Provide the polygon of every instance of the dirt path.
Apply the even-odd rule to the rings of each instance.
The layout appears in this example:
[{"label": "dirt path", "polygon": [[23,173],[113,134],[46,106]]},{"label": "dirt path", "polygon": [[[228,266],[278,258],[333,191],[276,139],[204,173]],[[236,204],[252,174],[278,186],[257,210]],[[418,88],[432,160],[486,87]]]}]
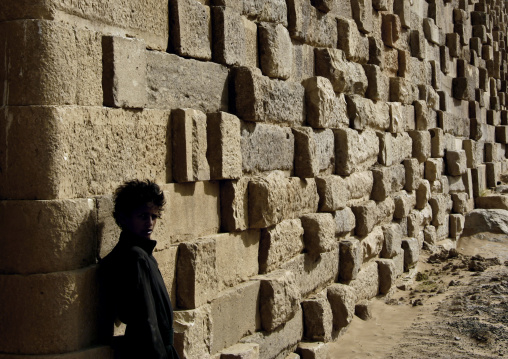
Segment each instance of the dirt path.
[{"label": "dirt path", "polygon": [[397,289],[387,298],[377,298],[372,301],[371,307],[373,318],[363,321],[355,317],[347,332],[330,346],[328,358],[455,358],[493,358],[508,357],[508,266],[504,265],[508,258],[508,236],[484,233],[472,237],[462,238],[457,245],[459,253],[445,251],[430,258],[432,263],[422,262],[413,272],[413,278],[403,278],[400,286],[406,290]]}]

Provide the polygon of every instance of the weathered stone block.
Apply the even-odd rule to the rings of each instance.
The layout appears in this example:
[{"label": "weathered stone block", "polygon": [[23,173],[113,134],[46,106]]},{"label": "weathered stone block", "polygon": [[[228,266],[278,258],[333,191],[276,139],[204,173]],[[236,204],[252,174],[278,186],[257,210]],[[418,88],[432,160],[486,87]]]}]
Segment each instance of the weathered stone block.
[{"label": "weathered stone block", "polygon": [[343,51],[344,51],[346,58],[350,61],[365,64],[369,59],[369,39],[360,33],[354,20],[340,17],[337,20],[338,32],[339,34],[337,47]]},{"label": "weathered stone block", "polygon": [[314,179],[302,180],[298,178],[286,178],[280,173],[273,173],[265,177],[258,177],[253,179],[249,184],[249,221],[251,228],[264,228],[280,222],[285,219],[295,218],[307,213],[312,213],[317,212],[318,200],[317,188]]},{"label": "weathered stone block", "polygon": [[354,19],[357,23],[358,29],[364,33],[369,33],[373,31],[372,3],[372,0],[352,0],[351,3],[352,14]]},{"label": "weathered stone block", "polygon": [[235,68],[235,80],[236,106],[237,114],[243,121],[283,123],[291,125],[297,125],[302,124],[305,119],[304,103],[305,99],[305,92],[304,88],[301,84],[294,82],[287,82],[279,80],[273,80],[262,75],[259,70],[245,67]]},{"label": "weathered stone block", "polygon": [[273,24],[265,23],[258,27],[260,47],[260,64],[264,75],[272,78],[287,79],[291,76],[293,57],[292,59],[293,52],[291,40],[288,30],[282,24]]},{"label": "weathered stone block", "polygon": [[315,177],[319,198],[319,212],[332,212],[345,207],[346,203],[349,198],[349,195],[347,187],[347,183],[341,176],[330,175],[332,176]]},{"label": "weathered stone block", "polygon": [[[241,140],[240,140],[243,171],[247,173],[256,173],[275,170],[280,170],[291,171],[293,168],[295,153],[295,138],[290,128],[267,124],[242,122],[241,125]],[[270,148],[270,151],[260,151],[259,148]]]},{"label": "weathered stone block", "polygon": [[413,146],[413,150],[412,155],[420,162],[425,162],[425,160],[431,156],[431,134],[427,131],[410,131],[408,132],[412,139]]},{"label": "weathered stone block", "polygon": [[287,27],[288,23],[287,14],[288,11],[285,0],[264,0],[260,1],[256,0],[243,0],[243,14],[247,16],[255,19],[260,22],[264,22],[279,23]]},{"label": "weathered stone block", "polygon": [[432,211],[432,224],[436,227],[444,224],[446,214],[449,212],[449,203],[451,200],[449,196],[442,194],[437,194],[432,196],[429,200],[429,204],[431,205]]},{"label": "weathered stone block", "polygon": [[448,173],[453,176],[459,176],[465,173],[467,168],[466,155],[465,150],[452,151],[454,150],[447,150],[446,154],[447,168]]},{"label": "weathered stone block", "polygon": [[382,17],[382,38],[385,45],[394,48],[398,48],[398,41],[401,36],[401,31],[402,31],[400,18],[395,14],[386,13],[381,15]]},{"label": "weathered stone block", "polygon": [[146,53],[147,59],[147,77],[148,107],[153,108],[171,109],[180,108],[192,108],[205,112],[229,111],[229,71],[225,66],[212,62],[206,62],[183,58],[179,56],[158,51],[149,51]]},{"label": "weathered stone block", "polygon": [[441,158],[429,158],[425,163],[425,177],[428,181],[432,182],[436,181],[440,179],[443,172],[443,159]]},{"label": "weathered stone block", "polygon": [[420,251],[420,246],[416,238],[407,238],[402,240],[402,247],[404,251],[404,270],[406,272],[416,264],[418,260]]},{"label": "weathered stone block", "polygon": [[390,290],[395,283],[397,276],[397,272],[395,264],[393,260],[389,259],[380,259],[376,260],[378,265],[379,279],[379,294],[388,294]]},{"label": "weathered stone block", "polygon": [[411,22],[411,3],[403,0],[394,0],[393,5],[393,12],[398,15],[401,23],[401,26],[405,28],[409,28],[411,25],[410,20]]},{"label": "weathered stone block", "polygon": [[399,252],[401,247],[402,236],[402,232],[399,224],[395,223],[391,223],[382,227],[384,238],[383,245],[382,249],[380,253],[380,257],[385,258],[392,258],[396,256]]},{"label": "weathered stone block", "polygon": [[303,359],[320,359],[327,358],[328,354],[328,350],[329,348],[327,344],[322,342],[309,343],[305,342],[299,342],[297,349],[297,353],[299,353],[299,357]]},{"label": "weathered stone block", "polygon": [[373,187],[373,176],[372,171],[364,171],[362,172],[356,172],[345,178],[347,185],[347,189],[349,192],[349,197],[350,199],[347,204],[349,206],[366,201],[370,198]]},{"label": "weathered stone block", "polygon": [[333,251],[322,253],[318,258],[312,257],[305,253],[300,254],[288,262],[282,265],[282,269],[290,271],[294,274],[302,297],[307,297],[310,293],[320,291],[330,284],[337,281],[339,269],[339,251],[337,249]]},{"label": "weathered stone block", "polygon": [[[260,311],[259,307],[262,290],[262,284],[258,280],[246,282],[230,289],[224,291],[210,303],[210,319],[211,323],[210,336],[206,339],[210,340],[210,353],[213,354],[236,343],[242,338],[260,329]],[[231,315],[239,320],[231,320]]]},{"label": "weathered stone block", "polygon": [[242,176],[242,153],[240,143],[240,121],[236,116],[223,112],[207,114],[207,158],[210,168],[210,176],[212,180],[229,179],[236,179]]},{"label": "weathered stone block", "polygon": [[429,130],[431,137],[431,157],[436,158],[440,158],[444,157],[444,150],[445,146],[444,135],[443,130],[439,128],[434,128]]},{"label": "weathered stone block", "polygon": [[354,172],[364,171],[377,162],[377,160],[379,149],[379,140],[375,132],[371,130],[364,130],[361,134],[352,129],[339,129],[334,130],[335,138],[335,149],[336,153],[335,157],[336,161],[336,173],[342,175],[349,175]]},{"label": "weathered stone block", "polygon": [[331,307],[325,293],[321,292],[317,295],[302,301],[302,305],[304,325],[304,337],[310,340],[315,341],[329,342],[332,338],[333,316]]},{"label": "weathered stone block", "polygon": [[340,255],[339,264],[339,280],[342,282],[348,282],[355,279],[362,265],[363,261],[363,255],[361,242],[355,238],[348,238],[350,239],[339,241],[339,251]]},{"label": "weathered stone block", "polygon": [[413,237],[418,237],[419,233],[421,232],[422,228],[423,217],[421,211],[419,211],[415,209],[416,210],[412,210],[407,218],[407,235]]},{"label": "weathered stone block", "polygon": [[310,1],[306,0],[290,0],[287,2],[288,28],[292,38],[303,42],[310,45],[322,47],[329,47],[336,46],[337,42],[337,24],[334,16],[322,13],[312,5]]},{"label": "weathered stone block", "polygon": [[427,225],[424,229],[424,242],[431,246],[434,246],[436,243],[437,238],[436,229],[437,228],[432,225]]},{"label": "weathered stone block", "polygon": [[333,49],[328,48],[324,49],[315,49],[316,63],[316,75],[328,78],[331,82],[335,92],[340,93],[364,95],[368,84],[368,80],[362,65],[348,61],[343,51],[338,49]]},{"label": "weathered stone block", "polygon": [[196,0],[171,0],[169,3],[169,9],[170,49],[181,56],[191,57],[204,60],[212,60],[211,33],[211,16],[209,7]]},{"label": "weathered stone block", "polygon": [[384,201],[377,202],[378,222],[378,223],[383,224],[389,223],[393,220],[393,216],[395,209],[395,205],[394,201],[391,197],[387,197]]},{"label": "weathered stone block", "polygon": [[349,284],[356,292],[356,302],[363,300],[369,300],[375,297],[379,292],[379,277],[378,266],[375,261],[372,261],[363,266],[356,279]]},{"label": "weathered stone block", "polygon": [[210,352],[210,339],[209,341],[211,327],[210,312],[210,305],[205,305],[193,310],[184,310],[174,311],[174,344],[175,348],[181,357],[204,357],[209,356]]},{"label": "weathered stone block", "polygon": [[213,46],[213,61],[226,65],[235,65],[239,66],[246,65],[248,60],[247,53],[248,36],[245,24],[241,14],[233,10],[229,7],[220,7],[216,6],[212,7],[213,25],[214,27],[212,48]]},{"label": "weathered stone block", "polygon": [[453,211],[456,213],[464,214],[474,209],[474,201],[472,198],[470,199],[467,193],[455,193],[451,195],[451,196],[453,203]]},{"label": "weathered stone block", "polygon": [[384,244],[384,235],[381,227],[376,227],[365,237],[361,239],[362,253],[364,263],[368,262],[371,259],[378,256],[383,248]]},{"label": "weathered stone block", "polygon": [[404,191],[394,196],[395,209],[394,212],[394,218],[401,219],[407,217],[416,204],[416,198],[414,194],[409,194]]},{"label": "weathered stone block", "polygon": [[495,130],[496,132],[496,142],[502,143],[503,144],[508,144],[508,126],[497,126]]},{"label": "weathered stone block", "polygon": [[293,59],[292,74],[290,80],[295,81],[301,82],[307,79],[311,78],[315,76],[315,64],[314,47],[306,44],[293,43]]},{"label": "weathered stone block", "polygon": [[398,102],[392,102],[388,104],[390,108],[390,125],[388,131],[392,133],[401,133],[406,131],[406,120],[404,115],[403,106]]},{"label": "weathered stone block", "polygon": [[420,180],[418,187],[415,192],[416,194],[416,206],[414,206],[418,209],[424,209],[428,202],[431,197],[431,189],[430,184],[428,180]]},{"label": "weathered stone block", "polygon": [[489,162],[485,164],[486,166],[486,181],[487,187],[496,187],[498,184],[499,179],[500,181],[501,169],[501,163],[497,162]]},{"label": "weathered stone block", "polygon": [[292,129],[295,142],[295,175],[302,178],[314,177],[322,173],[327,174],[333,173],[335,164],[334,141],[334,135],[331,129],[315,130],[308,127],[298,127]]},{"label": "weathered stone block", "polygon": [[463,229],[464,229],[465,219],[464,215],[460,214],[450,214],[449,217],[449,223],[450,227],[449,236],[454,239],[458,239],[462,233]]},{"label": "weathered stone block", "polygon": [[428,107],[426,101],[419,100],[414,102],[415,111],[416,129],[419,130],[428,130],[437,127],[437,117],[436,112]]},{"label": "weathered stone block", "polygon": [[180,243],[177,264],[177,276],[176,280],[178,289],[177,294],[177,306],[184,309],[194,309],[207,303],[207,301],[215,297],[219,289],[216,259],[216,242],[212,239],[204,239],[200,241]]},{"label": "weathered stone block", "polygon": [[333,216],[328,213],[315,213],[313,214],[307,214],[301,217],[301,221],[304,232],[303,237],[306,251],[312,256],[315,257],[319,256],[322,252],[328,252],[336,249],[335,230],[336,225]]},{"label": "weathered stone block", "polygon": [[327,296],[331,306],[333,315],[333,328],[336,332],[348,326],[351,322],[354,316],[354,312],[356,300],[356,294],[354,289],[347,285],[341,284],[333,284],[327,288]]},{"label": "weathered stone block", "polygon": [[202,181],[210,179],[210,168],[206,157],[207,149],[207,122],[206,115],[201,111],[190,109],[177,109],[172,112],[173,159],[173,176],[176,181],[181,182]]},{"label": "weathered stone block", "polygon": [[384,131],[390,126],[390,118],[389,107],[386,103],[381,101],[375,102],[358,95],[346,95],[347,111],[351,126],[355,129],[360,131],[371,128],[372,129]]},{"label": "weathered stone block", "polygon": [[[74,200],[38,201],[0,201],[0,225],[3,229],[3,238],[0,242],[0,272],[6,274],[23,274],[64,271],[80,268],[94,264],[97,241],[94,229],[96,220],[96,205],[94,199],[78,199]],[[14,255],[20,253],[24,255]]]},{"label": "weathered stone block", "polygon": [[97,341],[97,295],[97,281],[96,266],[73,271],[66,271],[44,274],[22,275],[0,275],[0,288],[2,288],[2,305],[0,309],[2,324],[0,331],[0,350],[5,353],[40,354],[47,354],[77,351],[94,345]]},{"label": "weathered stone block", "polygon": [[399,164],[389,167],[374,167],[372,170],[374,180],[374,184],[373,189],[371,194],[371,198],[377,201],[381,201],[392,194],[392,193],[400,191],[404,187],[405,183],[405,172],[404,165]]},{"label": "weathered stone block", "polygon": [[261,320],[261,325],[264,330],[270,332],[286,322],[294,316],[300,305],[301,296],[295,276],[292,272],[283,270],[278,270],[260,278],[260,306],[259,308]]},{"label": "weathered stone block", "polygon": [[401,77],[390,77],[390,101],[395,102],[400,102],[403,104],[410,105],[419,98],[419,91],[417,86],[409,80]]},{"label": "weathered stone block", "polygon": [[355,215],[356,223],[355,234],[359,236],[364,236],[369,234],[378,222],[378,213],[376,203],[373,201],[368,201],[360,205],[355,206],[351,208]]},{"label": "weathered stone block", "polygon": [[[102,105],[103,99],[102,80],[102,59],[101,36],[93,31],[77,29],[69,25],[54,21],[38,20],[4,21],[0,27],[1,54],[6,60],[0,66],[0,72],[5,85],[0,90],[0,95],[4,100],[2,105],[55,105],[74,104],[92,106]],[[23,7],[36,7],[33,3]]]},{"label": "weathered stone block", "polygon": [[335,95],[332,84],[326,77],[316,76],[305,80],[302,83],[305,88],[305,93],[307,112],[307,123],[314,128],[343,128],[349,126],[349,120],[347,114],[346,102],[343,94]]},{"label": "weathered stone block", "polygon": [[259,344],[260,358],[278,358],[279,356],[282,358],[295,350],[298,342],[301,341],[303,334],[303,323],[302,310],[298,310],[293,318],[291,319],[282,326],[274,331],[269,333],[263,332],[257,332],[240,340],[243,343],[255,343]]},{"label": "weathered stone block", "polygon": [[405,187],[406,191],[410,192],[417,189],[419,184],[420,178],[422,177],[423,173],[417,158],[411,158],[411,159],[407,159],[403,161],[405,169],[406,177],[406,183]]},{"label": "weathered stone block", "polygon": [[228,181],[222,181],[220,192],[221,197],[220,199],[221,225],[225,231],[241,231],[246,229],[249,227],[248,220],[248,194],[247,190],[249,181],[248,177],[243,177],[238,180]]},{"label": "weathered stone block", "polygon": [[390,85],[389,78],[382,70],[379,66],[371,64],[364,64],[364,68],[368,81],[368,86],[365,95],[370,99],[376,101],[388,101],[390,97]]},{"label": "weathered stone block", "polygon": [[303,238],[304,232],[300,219],[285,220],[274,226],[262,230],[259,253],[259,267],[260,273],[267,273],[279,267],[282,263],[287,261],[301,252],[304,248],[304,242]]},{"label": "weathered stone block", "polygon": [[104,102],[105,106],[133,108],[142,108],[146,106],[147,102],[147,94],[146,90],[147,80],[147,61],[145,52],[146,46],[144,42],[139,40],[110,36],[106,36],[102,38],[103,58],[103,80]]},{"label": "weathered stone block", "polygon": [[393,134],[386,132],[385,133],[377,132],[380,144],[380,148],[378,156],[378,162],[383,165],[389,166],[401,163],[402,161],[411,157],[413,148],[411,137],[406,133],[399,133]]},{"label": "weathered stone block", "polygon": [[499,209],[508,210],[508,200],[507,196],[503,195],[489,195],[487,196],[479,197],[475,199],[475,203],[477,208],[492,209]]},{"label": "weathered stone block", "polygon": [[356,224],[356,219],[354,214],[350,208],[346,206],[346,208],[334,212],[333,214],[335,222],[335,231],[336,235],[343,235],[351,232],[355,228]]},{"label": "weathered stone block", "polygon": [[432,18],[424,18],[423,21],[423,28],[426,39],[431,43],[435,45],[441,45],[439,29]]}]

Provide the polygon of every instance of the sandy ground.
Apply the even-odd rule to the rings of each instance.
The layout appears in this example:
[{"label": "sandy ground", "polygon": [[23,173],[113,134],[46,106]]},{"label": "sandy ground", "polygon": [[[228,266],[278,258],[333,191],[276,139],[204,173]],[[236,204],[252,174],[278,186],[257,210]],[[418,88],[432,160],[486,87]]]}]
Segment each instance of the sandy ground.
[{"label": "sandy ground", "polygon": [[423,259],[414,270],[400,280],[397,287],[386,297],[373,299],[370,306],[372,317],[365,321],[355,317],[345,334],[329,346],[329,358],[493,358],[508,357],[508,261],[508,236],[488,233],[482,233],[469,237],[461,238],[457,244],[457,251],[442,251],[432,256],[428,253],[423,253]]}]

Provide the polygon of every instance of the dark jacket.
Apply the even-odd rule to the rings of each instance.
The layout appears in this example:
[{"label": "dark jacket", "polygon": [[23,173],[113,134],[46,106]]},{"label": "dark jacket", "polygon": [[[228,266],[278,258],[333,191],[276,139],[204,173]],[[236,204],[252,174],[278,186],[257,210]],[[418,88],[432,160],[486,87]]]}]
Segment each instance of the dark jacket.
[{"label": "dark jacket", "polygon": [[179,358],[173,346],[173,312],[170,299],[156,261],[152,254],[156,242],[148,239],[138,237],[126,232],[122,232],[119,242],[112,251],[100,263],[100,273],[107,298],[107,306],[110,310],[110,314],[115,316],[127,325],[125,336],[114,342],[115,357],[122,358],[133,358],[162,359]]}]

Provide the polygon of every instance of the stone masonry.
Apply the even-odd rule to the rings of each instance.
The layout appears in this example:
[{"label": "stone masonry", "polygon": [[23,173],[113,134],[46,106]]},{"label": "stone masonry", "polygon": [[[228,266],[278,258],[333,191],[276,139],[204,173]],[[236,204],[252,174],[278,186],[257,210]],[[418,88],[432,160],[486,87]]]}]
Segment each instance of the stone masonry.
[{"label": "stone masonry", "polygon": [[474,208],[474,200],[496,184],[508,167],[508,85],[507,48],[508,0],[89,0],[3,0],[0,11],[0,266],[0,359],[43,358],[110,359],[113,352],[103,339],[122,334],[123,326],[102,331],[96,263],[112,249],[120,235],[112,216],[112,191],[126,179],[151,179],[161,184],[169,202],[153,236],[158,242],[155,254],[175,308],[175,345],[182,358],[248,359],[326,358],[326,344],[343,334],[353,318],[356,304],[389,292],[398,277],[415,266],[421,249],[445,242],[453,246],[463,229],[465,214]]}]

